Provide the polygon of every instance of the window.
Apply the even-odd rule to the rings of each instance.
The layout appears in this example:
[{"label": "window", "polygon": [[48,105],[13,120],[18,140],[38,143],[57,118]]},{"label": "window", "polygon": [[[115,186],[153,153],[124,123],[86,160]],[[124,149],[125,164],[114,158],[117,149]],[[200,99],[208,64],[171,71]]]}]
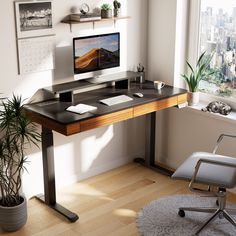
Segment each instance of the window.
[{"label": "window", "polygon": [[236,0],[226,0],[222,1],[216,0],[201,0],[200,11],[199,38],[199,43],[198,48],[199,54],[204,51],[207,51],[209,53],[213,53],[211,67],[217,69],[218,73],[211,77],[201,81],[200,86],[200,91],[223,97],[232,98],[236,98]]}]

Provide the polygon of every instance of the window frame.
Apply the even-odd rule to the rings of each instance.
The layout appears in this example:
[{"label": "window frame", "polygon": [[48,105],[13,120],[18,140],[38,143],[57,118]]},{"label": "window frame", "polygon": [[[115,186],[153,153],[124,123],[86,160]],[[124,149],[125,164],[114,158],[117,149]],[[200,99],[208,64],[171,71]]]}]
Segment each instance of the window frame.
[{"label": "window frame", "polygon": [[[200,24],[201,0],[190,0],[190,4],[189,8],[190,10],[189,21],[188,42],[187,56],[188,60],[191,64],[193,64],[197,61],[198,55],[198,51],[200,43]],[[226,98],[219,96],[218,96],[211,94],[200,92],[200,102],[204,103],[208,103],[216,100],[224,102],[231,106],[235,111],[236,109],[236,99],[232,98]]]}]

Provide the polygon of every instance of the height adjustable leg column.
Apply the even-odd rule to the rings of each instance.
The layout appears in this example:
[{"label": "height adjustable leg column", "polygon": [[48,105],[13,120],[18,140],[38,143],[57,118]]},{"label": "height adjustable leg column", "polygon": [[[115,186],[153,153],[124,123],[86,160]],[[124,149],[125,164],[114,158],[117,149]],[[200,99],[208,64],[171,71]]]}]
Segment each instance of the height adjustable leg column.
[{"label": "height adjustable leg column", "polygon": [[52,130],[42,127],[42,153],[43,163],[44,185],[44,195],[37,195],[36,198],[47,205],[51,208],[55,210],[62,215],[66,217],[69,221],[74,222],[80,218],[76,214],[72,212],[60,205],[56,202],[56,193],[55,180],[54,159],[53,135]]},{"label": "height adjustable leg column", "polygon": [[155,163],[155,157],[156,133],[156,112],[152,112],[152,113],[146,115],[146,130],[145,149],[145,159],[140,158],[136,158],[134,161],[146,166],[156,171],[169,176],[173,174],[173,172],[167,169],[156,164]]}]

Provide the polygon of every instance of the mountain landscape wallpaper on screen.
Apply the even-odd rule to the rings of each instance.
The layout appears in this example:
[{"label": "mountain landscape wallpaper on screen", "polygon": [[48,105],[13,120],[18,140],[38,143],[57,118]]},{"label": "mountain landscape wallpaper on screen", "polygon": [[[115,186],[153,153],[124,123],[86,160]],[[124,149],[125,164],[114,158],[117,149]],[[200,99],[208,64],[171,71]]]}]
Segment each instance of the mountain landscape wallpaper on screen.
[{"label": "mountain landscape wallpaper on screen", "polygon": [[119,44],[118,35],[108,35],[106,36],[96,37],[81,39],[75,42],[75,69],[77,73],[81,73],[114,67],[119,66]]}]

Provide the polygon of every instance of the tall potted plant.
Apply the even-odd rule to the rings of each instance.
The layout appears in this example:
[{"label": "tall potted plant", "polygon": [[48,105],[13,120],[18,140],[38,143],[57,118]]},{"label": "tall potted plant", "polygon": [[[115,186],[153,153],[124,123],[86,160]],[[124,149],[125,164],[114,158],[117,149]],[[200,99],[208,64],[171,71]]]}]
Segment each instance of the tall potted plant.
[{"label": "tall potted plant", "polygon": [[187,61],[187,66],[190,72],[189,74],[185,74],[181,75],[186,82],[188,86],[189,91],[188,94],[188,102],[190,106],[195,105],[199,102],[199,94],[198,90],[200,81],[205,78],[209,77],[217,72],[216,70],[210,68],[210,64],[213,56],[213,54],[209,55],[206,55],[206,51],[204,51],[199,57],[198,59],[195,67],[193,66]]},{"label": "tall potted plant", "polygon": [[26,223],[27,217],[27,210],[26,199],[20,192],[22,184],[22,174],[26,167],[27,158],[25,152],[30,143],[37,145],[38,141],[40,141],[40,136],[35,125],[28,119],[24,111],[22,97],[13,95],[13,99],[7,99],[1,100],[0,113],[0,189],[1,196],[0,199],[0,227],[6,231],[15,231],[22,227]]}]

